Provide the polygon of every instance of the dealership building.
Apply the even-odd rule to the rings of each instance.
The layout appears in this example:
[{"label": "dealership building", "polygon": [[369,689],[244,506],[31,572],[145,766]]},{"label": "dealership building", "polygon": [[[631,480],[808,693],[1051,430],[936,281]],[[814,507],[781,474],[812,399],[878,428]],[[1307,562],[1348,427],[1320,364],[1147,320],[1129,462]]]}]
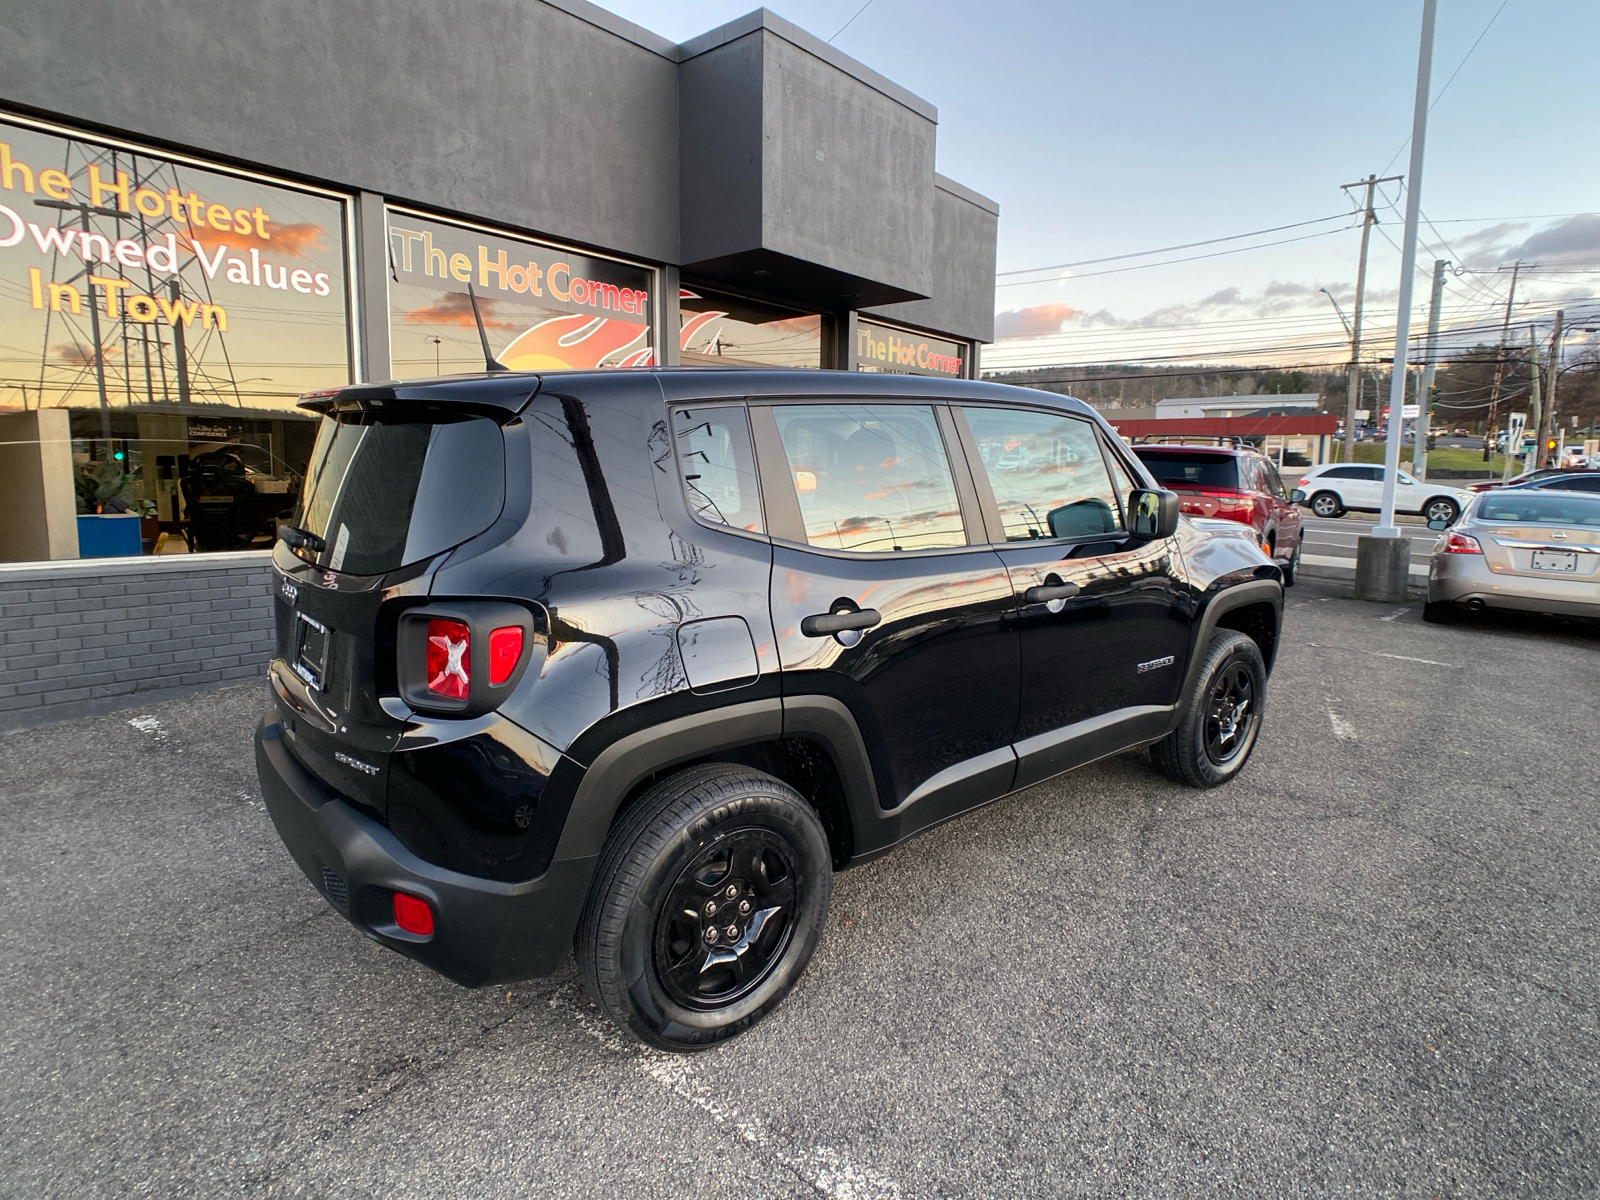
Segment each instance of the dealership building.
[{"label": "dealership building", "polygon": [[276,521],[294,502],[316,432],[296,396],[352,381],[419,378],[483,368],[475,306],[497,359],[519,370],[749,364],[976,378],[980,347],[992,338],[997,205],[934,171],[938,112],[930,104],[764,9],[679,46],[581,0],[356,0],[237,8],[177,0],[134,0],[85,18],[71,6],[23,0],[0,47],[0,622],[0,730],[258,675],[270,650],[269,547]]}]

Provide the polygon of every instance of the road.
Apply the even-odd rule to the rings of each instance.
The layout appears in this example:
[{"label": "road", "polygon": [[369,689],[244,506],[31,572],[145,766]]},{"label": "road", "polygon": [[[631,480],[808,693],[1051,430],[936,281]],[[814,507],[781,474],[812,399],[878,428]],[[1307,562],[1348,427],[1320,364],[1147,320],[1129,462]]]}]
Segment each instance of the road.
[{"label": "road", "polygon": [[[1375,515],[1351,513],[1343,517],[1327,519],[1317,517],[1302,508],[1301,515],[1305,540],[1301,561],[1311,575],[1330,568],[1337,572],[1347,571],[1354,575],[1358,537],[1369,534],[1376,523]],[[1422,518],[1402,515],[1395,518],[1403,536],[1410,540],[1412,560],[1410,569],[1413,583],[1425,583],[1427,575],[1427,557],[1439,534],[1427,528]]]},{"label": "road", "polygon": [[1599,814],[1592,759],[1600,635],[1583,626],[1529,620],[1424,626],[1416,609],[1345,600],[1346,585],[1308,580],[1292,590],[1264,736],[1242,777],[1210,793],[1170,785],[1137,752],[1116,757],[959,819],[837,880],[830,922],[808,976],[770,1021],[729,1047],[688,1060],[641,1052],[594,1013],[567,963],[551,979],[469,993],[358,936],[299,875],[271,829],[254,782],[248,735],[265,694],[253,685],[0,738],[0,1192],[7,1196],[656,1197],[1569,1197],[1600,1195]]}]

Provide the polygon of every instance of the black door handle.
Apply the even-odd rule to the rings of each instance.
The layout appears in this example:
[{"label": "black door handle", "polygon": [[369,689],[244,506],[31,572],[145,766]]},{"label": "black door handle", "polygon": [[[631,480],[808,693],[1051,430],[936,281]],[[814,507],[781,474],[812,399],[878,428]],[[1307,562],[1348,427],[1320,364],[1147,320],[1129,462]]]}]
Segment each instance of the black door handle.
[{"label": "black door handle", "polygon": [[881,614],[875,609],[868,608],[852,611],[806,616],[801,623],[801,632],[810,637],[822,637],[845,631],[867,629],[881,622]]},{"label": "black door handle", "polygon": [[1069,582],[1055,585],[1036,586],[1028,588],[1024,594],[1024,601],[1029,604],[1044,603],[1072,598],[1080,592],[1079,585]]}]

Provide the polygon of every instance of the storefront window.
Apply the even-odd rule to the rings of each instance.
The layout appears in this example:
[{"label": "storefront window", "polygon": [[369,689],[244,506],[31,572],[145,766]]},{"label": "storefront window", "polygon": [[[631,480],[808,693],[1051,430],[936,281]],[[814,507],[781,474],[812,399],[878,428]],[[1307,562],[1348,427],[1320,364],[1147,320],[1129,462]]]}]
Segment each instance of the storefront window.
[{"label": "storefront window", "polygon": [[734,365],[816,369],[822,366],[821,315],[802,313],[722,293],[686,286],[680,289],[680,352],[683,365]]},{"label": "storefront window", "polygon": [[858,319],[856,353],[859,371],[871,373],[895,373],[948,378],[965,378],[968,348],[965,343],[942,339]]},{"label": "storefront window", "polygon": [[473,308],[474,296],[492,352],[501,364],[514,370],[592,369],[652,364],[650,317],[654,272],[642,267],[509,235],[443,222],[393,208],[388,212],[391,353],[395,377],[409,378],[482,371],[485,361]]},{"label": "storefront window", "polygon": [[350,381],[350,354],[344,199],[19,121],[0,120],[0,346],[0,442],[7,447],[0,494],[14,528],[0,540],[0,560],[233,549],[269,545],[278,517],[292,508],[316,424],[294,404],[301,392]]}]

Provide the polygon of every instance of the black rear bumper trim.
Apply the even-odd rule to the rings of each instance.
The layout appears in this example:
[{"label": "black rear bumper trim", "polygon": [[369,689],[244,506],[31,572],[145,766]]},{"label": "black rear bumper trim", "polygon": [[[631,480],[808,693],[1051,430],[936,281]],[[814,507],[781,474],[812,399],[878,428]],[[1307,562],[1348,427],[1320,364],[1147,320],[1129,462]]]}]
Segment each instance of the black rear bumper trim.
[{"label": "black rear bumper trim", "polygon": [[[368,936],[467,987],[489,986],[547,974],[558,966],[570,945],[597,860],[593,857],[556,860],[540,878],[520,883],[505,883],[462,874],[426,862],[407,849],[393,833],[334,794],[296,761],[284,744],[277,714],[270,712],[260,721],[255,738],[257,770],[267,809],[287,849],[306,876],[342,915]],[[393,892],[402,891],[426,899],[434,911],[434,932],[425,939],[408,934],[393,923]],[[344,905],[329,894],[329,878],[344,882]]]}]

